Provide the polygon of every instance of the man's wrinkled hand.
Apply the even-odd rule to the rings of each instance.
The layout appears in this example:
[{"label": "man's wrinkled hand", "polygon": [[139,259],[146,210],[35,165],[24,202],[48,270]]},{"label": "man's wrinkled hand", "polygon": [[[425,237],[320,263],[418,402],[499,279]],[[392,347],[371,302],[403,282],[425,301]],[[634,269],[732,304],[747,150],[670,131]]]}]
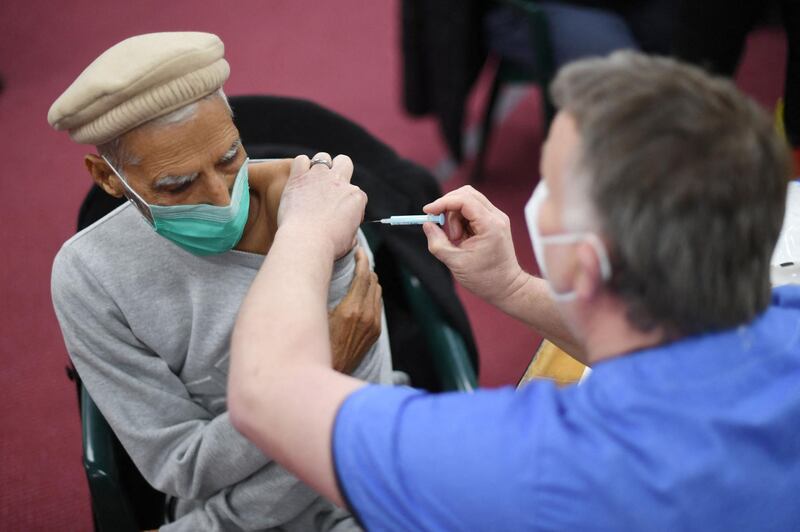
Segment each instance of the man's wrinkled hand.
[{"label": "man's wrinkled hand", "polygon": [[356,264],[354,277],[348,292],[342,300],[329,314],[329,324],[333,357],[333,368],[343,373],[351,373],[359,364],[369,349],[377,340],[381,332],[381,300],[382,290],[375,273],[370,270],[369,260],[363,249],[357,248],[355,258]]},{"label": "man's wrinkled hand", "polygon": [[475,294],[493,304],[499,304],[515,290],[525,275],[517,260],[513,244],[508,216],[492,204],[486,197],[471,186],[464,186],[423,207],[423,211],[429,214],[446,213],[446,232],[433,223],[425,223],[423,229],[427,237],[430,252],[449,268],[458,282]]},{"label": "man's wrinkled hand", "polygon": [[[343,256],[352,248],[356,231],[363,218],[367,199],[366,194],[350,182],[353,171],[353,162],[345,155],[339,155],[332,160],[332,168],[328,168],[325,164],[317,164],[312,167],[308,157],[302,155],[294,158],[290,175],[282,194],[278,215],[279,230],[288,228],[299,238],[317,243],[333,253],[334,259]],[[327,153],[318,153],[314,158],[331,160]]]}]

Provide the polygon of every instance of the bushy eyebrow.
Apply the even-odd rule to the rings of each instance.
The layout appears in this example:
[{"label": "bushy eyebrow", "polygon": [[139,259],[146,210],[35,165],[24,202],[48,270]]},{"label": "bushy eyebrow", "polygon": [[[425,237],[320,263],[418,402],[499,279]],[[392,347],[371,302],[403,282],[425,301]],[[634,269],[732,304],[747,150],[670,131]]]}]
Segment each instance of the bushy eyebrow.
[{"label": "bushy eyebrow", "polygon": [[[159,190],[166,188],[182,186],[195,180],[199,176],[199,172],[195,172],[191,174],[173,176],[169,175],[156,179],[152,185],[152,189]],[[217,164],[224,164],[229,162],[235,158],[242,144],[241,139],[236,139],[222,157],[218,160]]]},{"label": "bushy eyebrow", "polygon": [[194,173],[185,175],[173,176],[170,175],[159,178],[153,183],[152,187],[155,189],[161,189],[169,187],[180,186],[192,182],[199,176],[199,172],[194,172]]},{"label": "bushy eyebrow", "polygon": [[241,139],[236,139],[231,146],[227,152],[219,159],[218,164],[223,164],[229,162],[234,159],[238,152],[242,144]]}]

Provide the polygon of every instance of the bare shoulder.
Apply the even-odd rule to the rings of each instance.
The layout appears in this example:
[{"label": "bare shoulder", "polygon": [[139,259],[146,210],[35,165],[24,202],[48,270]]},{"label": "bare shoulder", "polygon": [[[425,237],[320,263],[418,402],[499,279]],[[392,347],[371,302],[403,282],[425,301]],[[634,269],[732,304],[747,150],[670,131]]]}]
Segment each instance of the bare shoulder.
[{"label": "bare shoulder", "polygon": [[248,171],[251,181],[256,180],[263,183],[279,180],[285,181],[288,178],[291,167],[292,159],[278,159],[258,160],[250,164]]},{"label": "bare shoulder", "polygon": [[275,159],[262,161],[251,164],[249,171],[249,177],[251,185],[266,191],[267,203],[268,212],[277,212],[283,190],[288,179],[291,168],[292,159]]}]

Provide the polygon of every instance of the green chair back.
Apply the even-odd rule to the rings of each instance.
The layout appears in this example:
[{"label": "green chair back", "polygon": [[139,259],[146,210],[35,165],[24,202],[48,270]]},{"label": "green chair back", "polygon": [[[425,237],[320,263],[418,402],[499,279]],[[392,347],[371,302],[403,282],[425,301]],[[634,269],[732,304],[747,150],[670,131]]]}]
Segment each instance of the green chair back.
[{"label": "green chair back", "polygon": [[401,268],[403,288],[410,306],[425,336],[429,351],[434,358],[434,363],[443,390],[472,392],[477,386],[477,375],[469,357],[468,351],[462,336],[450,325],[444,319],[440,311],[431,297],[425,290],[418,278]]},{"label": "green chair back", "polygon": [[122,447],[116,436],[85,388],[79,380],[80,407],[83,448],[83,464],[90,490],[93,519],[96,532],[133,532],[156,528],[165,522],[165,495],[157,491],[146,482]]}]

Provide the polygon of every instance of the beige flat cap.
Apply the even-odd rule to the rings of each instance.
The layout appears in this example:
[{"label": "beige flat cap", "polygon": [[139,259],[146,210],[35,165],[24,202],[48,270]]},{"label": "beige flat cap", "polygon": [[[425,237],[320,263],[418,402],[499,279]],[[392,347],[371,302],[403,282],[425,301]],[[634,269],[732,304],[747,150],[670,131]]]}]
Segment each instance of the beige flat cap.
[{"label": "beige flat cap", "polygon": [[229,76],[229,66],[224,57],[224,44],[215,34],[196,32],[166,32],[134,36],[111,47],[90,64],[53,104],[48,113],[48,121],[56,130],[67,130],[73,140],[79,143],[98,145],[113,139],[143,123],[182,107],[219,89]]}]

